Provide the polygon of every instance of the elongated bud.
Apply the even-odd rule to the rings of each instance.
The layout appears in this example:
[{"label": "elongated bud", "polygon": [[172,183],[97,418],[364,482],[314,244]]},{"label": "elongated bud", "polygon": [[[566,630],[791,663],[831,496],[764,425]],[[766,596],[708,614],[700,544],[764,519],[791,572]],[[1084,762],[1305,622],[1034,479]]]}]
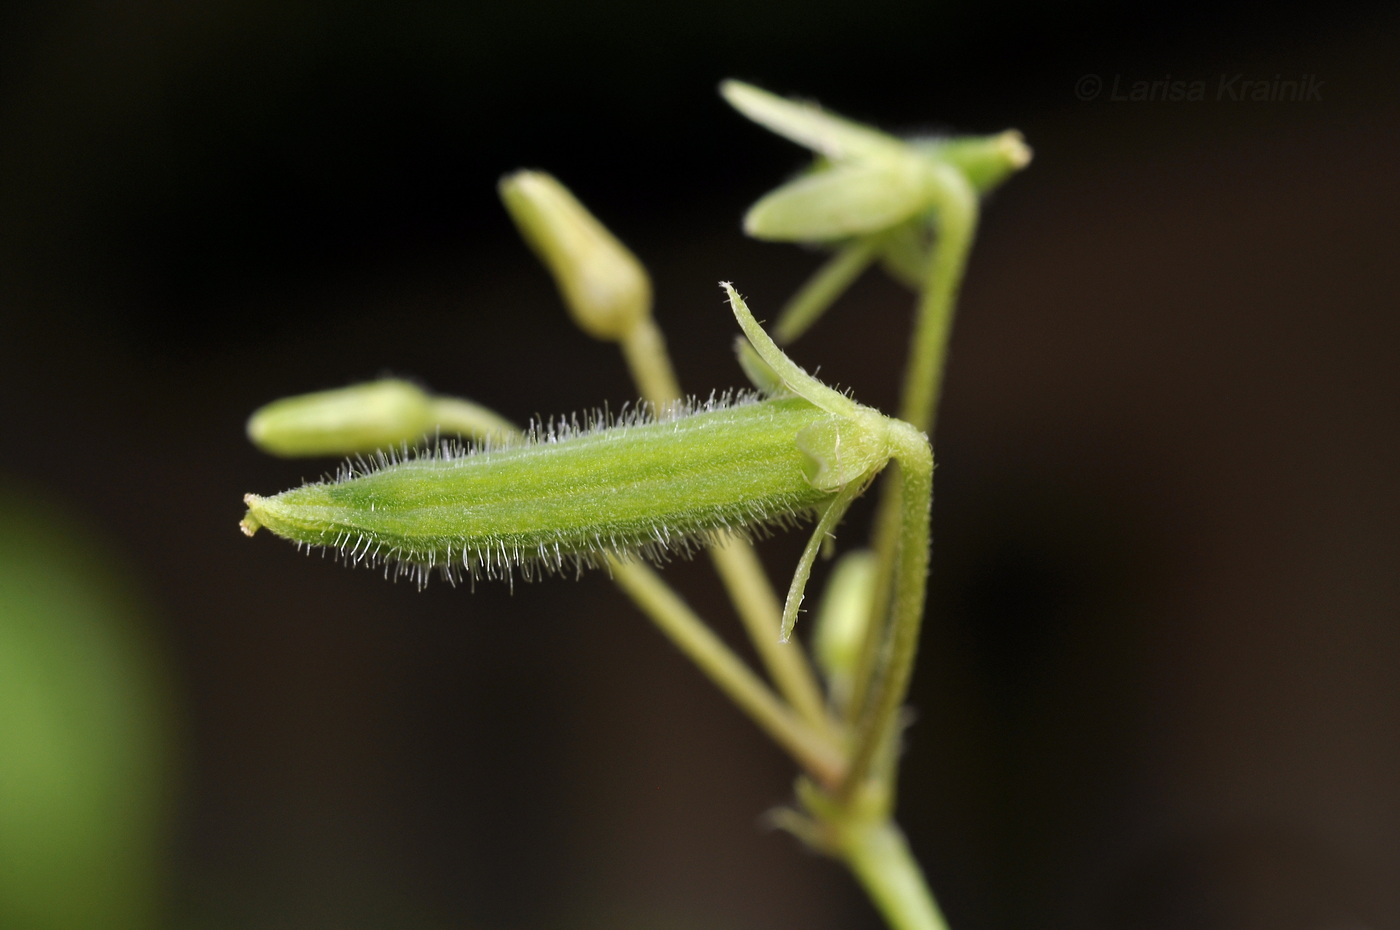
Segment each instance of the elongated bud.
[{"label": "elongated bud", "polygon": [[386,379],[378,381],[280,399],[257,410],[248,420],[247,433],[252,442],[262,450],[282,456],[346,455],[419,440],[434,427],[431,398],[421,389],[405,380]]},{"label": "elongated bud", "polygon": [[424,583],[433,569],[449,577],[510,577],[601,564],[607,556],[680,554],[728,534],[759,533],[813,516],[821,517],[790,589],[784,630],[790,630],[814,554],[851,501],[890,459],[890,440],[898,424],[815,380],[784,355],[758,325],[734,289],[726,285],[734,314],[760,356],[789,393],[772,398],[744,395],[665,410],[659,419],[636,415],[580,428],[575,422],[537,427],[523,442],[483,451],[447,445],[426,453],[384,454],[348,465],[334,478],[271,496],[247,495],[242,530],[250,536],[263,527],[302,546],[331,548],[351,562],[378,565]]},{"label": "elongated bud", "polygon": [[498,193],[521,234],[551,272],[574,322],[584,331],[601,340],[620,341],[651,313],[652,292],[648,274],[634,255],[603,226],[564,186],[546,172],[520,171],[502,178]]},{"label": "elongated bud", "polygon": [[626,422],[574,432],[568,425],[539,429],[530,441],[493,451],[441,450],[421,456],[397,457],[343,470],[335,480],[309,485],[269,497],[248,495],[243,530],[250,535],[261,527],[303,545],[334,548],[352,562],[388,563],[394,571],[425,582],[429,568],[453,576],[509,577],[516,568],[525,576],[600,563],[604,555],[683,553],[725,532],[758,532],[808,516],[830,499],[831,491],[808,480],[810,453],[798,447],[795,436],[832,415],[798,397],[757,401],[751,397],[734,404],[720,403],[662,420]]}]

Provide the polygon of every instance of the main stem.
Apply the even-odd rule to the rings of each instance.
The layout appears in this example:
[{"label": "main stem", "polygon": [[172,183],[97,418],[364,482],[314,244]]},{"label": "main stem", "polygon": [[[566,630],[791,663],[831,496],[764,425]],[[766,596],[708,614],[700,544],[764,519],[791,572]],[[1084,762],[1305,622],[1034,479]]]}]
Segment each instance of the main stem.
[{"label": "main stem", "polygon": [[947,930],[948,924],[931,894],[926,880],[897,825],[887,818],[857,823],[842,832],[840,854],[893,930]]},{"label": "main stem", "polygon": [[[909,424],[893,421],[891,433],[894,458],[899,467],[900,521],[894,547],[893,597],[889,633],[882,646],[879,667],[885,670],[869,690],[866,704],[855,729],[857,739],[839,795],[848,800],[861,790],[881,749],[892,750],[884,757],[893,760],[898,736],[899,717],[913,671],[924,610],[929,561],[933,466],[932,450],[926,436]],[[893,770],[873,772],[881,787],[893,784]]]},{"label": "main stem", "polygon": [[[876,519],[877,581],[848,715],[858,737],[836,801],[855,811],[864,792],[873,790],[893,804],[894,767],[899,737],[900,713],[911,679],[923,616],[930,548],[933,460],[928,435],[933,429],[952,319],[977,220],[978,197],[963,174],[950,166],[938,166],[931,178],[936,187],[937,245],[918,307],[900,413],[905,429],[895,435],[897,470],[887,478]],[[872,819],[857,819],[842,832],[838,851],[894,930],[946,930],[947,924],[887,807]]]},{"label": "main stem", "polygon": [[[952,321],[978,219],[978,195],[964,175],[952,165],[935,165],[929,178],[935,193],[936,238],[933,255],[919,302],[906,370],[900,418],[917,429],[931,435],[934,427]],[[901,532],[905,474],[901,471],[887,477],[877,511],[874,532],[874,548],[877,554],[878,575],[848,711],[848,721],[854,723],[866,715],[873,690],[880,689],[881,652],[889,648],[890,626],[890,595],[894,578],[896,552]]]},{"label": "main stem", "polygon": [[919,307],[906,370],[900,418],[929,434],[933,432],[951,326],[978,218],[977,194],[962,172],[950,165],[936,164],[931,177],[935,184],[936,247]]}]

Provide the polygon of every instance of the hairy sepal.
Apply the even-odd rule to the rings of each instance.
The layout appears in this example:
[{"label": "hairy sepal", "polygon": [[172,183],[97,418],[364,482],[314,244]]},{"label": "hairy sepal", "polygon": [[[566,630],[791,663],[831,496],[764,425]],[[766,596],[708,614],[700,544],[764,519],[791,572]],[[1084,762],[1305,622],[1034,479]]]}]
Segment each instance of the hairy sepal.
[{"label": "hairy sepal", "polygon": [[793,439],[804,456],[803,471],[809,483],[832,493],[799,561],[785,598],[779,638],[787,642],[795,626],[814,560],[851,504],[893,457],[896,432],[902,431],[900,424],[836,391],[810,375],[783,353],[758,323],[732,284],[721,282],[730,306],[754,353],[767,372],[787,391],[832,414],[803,427]]}]

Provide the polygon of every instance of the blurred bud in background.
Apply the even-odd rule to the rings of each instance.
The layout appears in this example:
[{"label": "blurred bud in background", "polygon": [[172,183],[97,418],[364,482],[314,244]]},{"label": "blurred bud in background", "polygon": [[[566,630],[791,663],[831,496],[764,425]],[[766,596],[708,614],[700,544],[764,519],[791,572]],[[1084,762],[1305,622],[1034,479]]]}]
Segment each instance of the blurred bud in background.
[{"label": "blurred bud in background", "polygon": [[142,614],[112,557],[113,548],[99,545],[66,513],[17,490],[0,478],[0,927],[34,930],[123,930],[164,925],[167,886],[165,855],[171,752],[168,712],[162,670],[146,638]]},{"label": "blurred bud in background", "polygon": [[416,442],[433,427],[429,396],[417,386],[406,381],[386,380],[279,399],[260,408],[248,419],[247,430],[250,440],[263,451],[282,456],[335,455],[369,451],[406,442]]},{"label": "blurred bud in background", "polygon": [[249,418],[246,429],[250,440],[262,451],[284,457],[342,456],[417,443],[436,432],[506,443],[517,433],[515,426],[481,405],[457,398],[430,395],[419,386],[403,380],[383,379],[340,388],[282,398],[260,408]]}]

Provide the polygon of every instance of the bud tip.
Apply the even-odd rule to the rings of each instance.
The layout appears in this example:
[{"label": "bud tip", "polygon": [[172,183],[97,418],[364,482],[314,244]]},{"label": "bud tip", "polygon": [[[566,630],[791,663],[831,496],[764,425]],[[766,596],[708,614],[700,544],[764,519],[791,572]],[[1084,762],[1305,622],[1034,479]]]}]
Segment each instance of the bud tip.
[{"label": "bud tip", "polygon": [[262,525],[252,511],[264,500],[258,495],[250,493],[244,496],[243,500],[249,511],[239,523],[240,529],[245,536],[252,537]]},{"label": "bud tip", "polygon": [[1022,169],[1030,163],[1034,152],[1024,141],[1024,137],[1019,131],[1009,130],[1001,134],[999,141],[999,146],[1009,166],[1014,170]]}]

